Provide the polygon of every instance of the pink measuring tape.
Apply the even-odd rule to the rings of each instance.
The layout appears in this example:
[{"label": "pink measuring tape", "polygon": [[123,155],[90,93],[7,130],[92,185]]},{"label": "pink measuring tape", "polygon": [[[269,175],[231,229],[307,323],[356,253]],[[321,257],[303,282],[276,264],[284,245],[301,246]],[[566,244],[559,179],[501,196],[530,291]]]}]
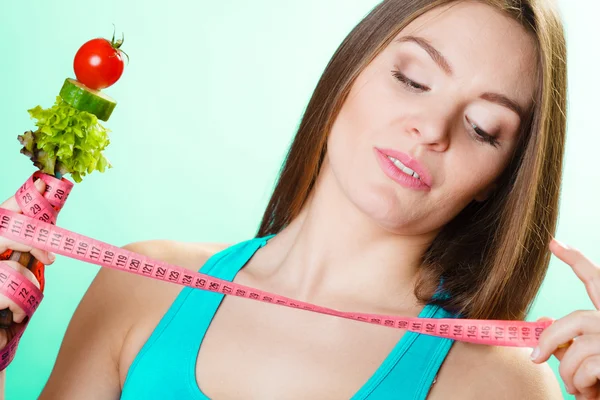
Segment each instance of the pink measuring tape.
[{"label": "pink measuring tape", "polygon": [[[552,321],[529,322],[519,321],[492,320],[408,318],[394,316],[344,312],[307,303],[219,279],[144,256],[55,226],[57,211],[61,209],[74,184],[64,178],[60,180],[37,171],[18,190],[15,197],[24,215],[0,208],[0,236],[37,248],[104,267],[116,269],[151,278],[199,289],[310,311],[436,336],[474,343],[500,346],[535,347],[542,332]],[[0,292],[18,304],[30,319],[44,296],[36,286],[5,263],[0,262]],[[25,325],[0,353],[0,369],[4,369],[12,359]],[[34,178],[43,179],[47,185],[46,192],[42,196],[34,186]]]}]

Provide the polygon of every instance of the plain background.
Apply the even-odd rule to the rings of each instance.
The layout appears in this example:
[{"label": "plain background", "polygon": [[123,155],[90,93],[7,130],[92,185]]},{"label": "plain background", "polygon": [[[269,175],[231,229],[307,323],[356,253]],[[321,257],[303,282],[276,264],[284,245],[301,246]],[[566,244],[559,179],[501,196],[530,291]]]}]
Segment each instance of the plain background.
[{"label": "plain background", "polygon": [[[111,144],[105,153],[115,167],[104,174],[93,173],[75,187],[58,221],[62,227],[120,246],[130,242],[165,238],[185,241],[238,242],[254,235],[285,153],[308,100],[328,60],[349,31],[379,1],[375,0],[224,0],[214,1],[174,0],[158,3],[139,0],[82,1],[78,0],[3,0],[0,4],[0,72],[0,199],[9,198],[35,169],[20,150],[16,135],[35,127],[26,110],[37,105],[51,107],[65,78],[74,76],[71,63],[79,46],[93,37],[112,37],[114,22],[118,33],[125,32],[124,50],[132,57],[120,82],[105,91],[119,103],[107,126],[111,131]],[[561,0],[560,5],[567,29],[569,56],[569,126],[558,239],[579,248],[593,260],[600,261],[599,233],[600,219],[597,158],[600,138],[596,119],[600,110],[597,43],[600,36],[600,4],[595,0]],[[71,315],[99,267],[61,257],[48,269],[46,297],[24,336],[16,358],[8,370],[7,399],[33,399],[38,396],[49,375]],[[569,267],[553,257],[548,275],[528,320],[544,315],[559,318],[577,309],[593,308],[584,289]],[[557,372],[556,359],[549,362]]]}]

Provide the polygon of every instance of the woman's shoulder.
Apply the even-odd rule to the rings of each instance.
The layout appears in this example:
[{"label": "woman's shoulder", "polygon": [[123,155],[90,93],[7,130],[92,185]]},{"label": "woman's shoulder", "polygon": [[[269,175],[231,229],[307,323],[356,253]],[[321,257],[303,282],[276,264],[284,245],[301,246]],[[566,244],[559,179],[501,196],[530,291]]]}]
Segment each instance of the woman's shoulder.
[{"label": "woman's shoulder", "polygon": [[[101,268],[83,297],[70,322],[52,373],[43,394],[47,395],[58,393],[75,398],[92,390],[99,393],[99,397],[111,397],[115,390],[119,391],[123,384],[130,365],[162,317],[169,308],[181,290],[182,286],[143,277],[117,270]],[[193,270],[198,270],[213,255],[229,246],[222,243],[198,243],[167,240],[150,240],[132,243],[122,247],[148,257]]]},{"label": "woman's shoulder", "polygon": [[[93,283],[101,286],[102,292],[117,296],[123,300],[122,305],[128,307],[136,308],[147,303],[149,297],[156,300],[163,298],[168,298],[181,291],[182,286],[113,269],[102,268]],[[126,244],[123,248],[156,260],[179,266],[190,270],[197,271],[203,266],[208,259],[216,253],[230,246],[222,243],[187,242],[168,240],[148,240]],[[146,306],[141,311],[151,309]]]},{"label": "woman's shoulder", "polygon": [[463,399],[477,398],[496,399],[520,399],[543,400],[562,399],[561,390],[556,377],[547,363],[535,364],[528,359],[532,349],[528,348],[488,346],[461,342],[456,342],[449,353],[440,371],[438,380],[432,389],[429,398],[433,399],[442,398],[447,399],[447,393],[454,393],[450,398]]},{"label": "woman's shoulder", "polygon": [[[150,240],[135,242],[123,246],[123,248],[146,256],[173,264],[192,270],[197,270],[214,254],[230,246],[229,244],[209,242],[188,242],[160,239],[162,240]],[[111,271],[105,268],[104,271]]]},{"label": "woman's shoulder", "polygon": [[[123,383],[129,366],[162,317],[167,311],[183,287],[179,285],[147,278],[115,270],[103,269],[100,273],[105,275],[108,287],[110,281],[118,281],[118,292],[117,296],[128,309],[126,313],[136,316],[134,324],[128,331],[123,344],[119,360],[121,378]],[[215,254],[229,246],[229,244],[208,242],[186,242],[167,240],[149,240],[127,244],[124,248],[151,258],[179,266],[190,270],[197,271]]]},{"label": "woman's shoulder", "polygon": [[[156,318],[157,310],[160,317],[164,314],[183,287],[175,284],[145,277],[113,269],[101,268],[93,284],[99,285],[98,292],[111,295],[116,299],[115,306],[127,308],[129,313],[133,312],[141,319],[147,316]],[[216,243],[185,242],[169,240],[148,240],[126,244],[123,248],[154,259],[195,271],[199,270],[212,255],[226,248],[228,244]]]}]

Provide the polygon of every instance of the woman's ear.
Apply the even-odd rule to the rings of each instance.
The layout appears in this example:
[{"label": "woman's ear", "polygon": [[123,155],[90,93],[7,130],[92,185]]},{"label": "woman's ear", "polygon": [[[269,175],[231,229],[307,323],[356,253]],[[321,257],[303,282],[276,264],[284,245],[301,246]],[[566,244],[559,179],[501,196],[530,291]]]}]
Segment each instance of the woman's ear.
[{"label": "woman's ear", "polygon": [[482,202],[486,201],[497,188],[498,187],[497,183],[494,182],[475,196],[474,200],[478,202]]}]

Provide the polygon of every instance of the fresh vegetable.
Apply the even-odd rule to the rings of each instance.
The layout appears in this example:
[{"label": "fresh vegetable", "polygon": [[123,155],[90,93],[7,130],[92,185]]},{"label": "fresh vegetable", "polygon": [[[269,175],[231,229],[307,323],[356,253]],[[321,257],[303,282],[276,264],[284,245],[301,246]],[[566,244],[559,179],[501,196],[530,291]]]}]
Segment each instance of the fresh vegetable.
[{"label": "fresh vegetable", "polygon": [[117,103],[112,98],[99,91],[91,89],[73,79],[67,78],[64,83],[59,96],[67,103],[78,110],[88,112],[97,116],[100,120],[107,121],[115,107]]},{"label": "fresh vegetable", "polygon": [[21,152],[30,158],[41,171],[59,178],[70,172],[75,182],[81,182],[84,176],[96,170],[103,172],[112,166],[101,152],[111,143],[107,134],[111,131],[102,126],[99,120],[107,121],[116,105],[114,100],[98,90],[111,86],[119,79],[123,71],[123,63],[122,54],[128,57],[120,48],[123,43],[123,39],[115,41],[114,33],[111,41],[100,38],[89,40],[78,51],[74,60],[75,73],[79,81],[67,77],[54,105],[48,109],[44,109],[39,106],[28,110],[38,129],[34,131],[28,131],[17,137],[22,146]]},{"label": "fresh vegetable", "polygon": [[85,43],[77,52],[74,62],[74,69],[79,81],[67,77],[53,106],[47,110],[38,106],[29,110],[30,117],[37,120],[36,125],[38,129],[34,131],[28,131],[17,137],[22,146],[21,152],[30,158],[41,171],[59,178],[68,173],[72,176],[75,182],[81,182],[84,176],[96,170],[103,172],[112,166],[102,153],[110,142],[107,130],[98,120],[107,121],[116,105],[114,100],[98,90],[116,83],[123,71],[123,61],[121,55],[127,56],[120,48],[123,43],[123,39],[115,41],[114,33],[111,41],[104,39],[93,39]]},{"label": "fresh vegetable", "polygon": [[124,63],[122,55],[127,55],[120,48],[123,43],[124,39],[117,40],[115,43],[114,34],[111,41],[101,38],[92,39],[80,47],[75,56],[74,61],[74,71],[78,81],[92,89],[98,90],[106,88],[114,84],[122,75],[124,68]]},{"label": "fresh vegetable", "polygon": [[38,106],[28,111],[32,118],[37,119],[36,126],[39,128],[35,131],[28,131],[17,137],[23,146],[20,152],[30,157],[36,167],[46,173],[53,175],[70,173],[74,180],[79,183],[85,175],[95,170],[103,172],[112,166],[102,153],[110,142],[108,135],[109,131],[100,124],[97,116],[86,111],[81,111],[72,107],[58,95],[55,104],[49,109],[43,109]]},{"label": "fresh vegetable", "polygon": [[[114,84],[121,76],[124,68],[122,54],[128,57],[120,48],[124,39],[115,42],[114,35],[111,42],[104,39],[93,39],[81,46],[74,59],[74,69],[78,80],[66,79],[54,105],[47,110],[38,106],[27,111],[36,121],[37,130],[25,132],[17,137],[22,146],[21,153],[29,157],[38,169],[61,180],[63,175],[70,173],[75,182],[81,182],[84,176],[96,170],[103,172],[112,166],[102,153],[110,142],[108,135],[110,131],[102,126],[99,120],[107,121],[116,105],[114,100],[98,91]],[[11,250],[0,254],[0,259],[4,260],[10,258],[17,261],[35,274],[43,291],[45,265],[28,254]],[[7,329],[13,324],[13,315],[8,307],[0,311],[0,329]]]}]

